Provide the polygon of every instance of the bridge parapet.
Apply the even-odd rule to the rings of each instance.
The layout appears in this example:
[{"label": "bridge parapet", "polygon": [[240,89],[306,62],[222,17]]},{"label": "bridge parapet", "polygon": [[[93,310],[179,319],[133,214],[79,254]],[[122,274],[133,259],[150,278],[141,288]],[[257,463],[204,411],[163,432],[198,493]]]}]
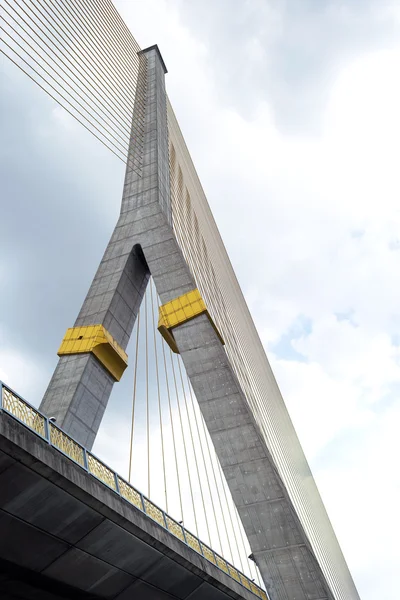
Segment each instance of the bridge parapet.
[{"label": "bridge parapet", "polygon": [[166,530],[246,589],[263,600],[268,600],[266,592],[260,588],[256,584],[179,523],[108,466],[62,430],[49,418],[44,415],[9,387],[0,381],[0,412],[4,411],[45,441],[51,446],[61,453],[126,501],[134,506]]}]

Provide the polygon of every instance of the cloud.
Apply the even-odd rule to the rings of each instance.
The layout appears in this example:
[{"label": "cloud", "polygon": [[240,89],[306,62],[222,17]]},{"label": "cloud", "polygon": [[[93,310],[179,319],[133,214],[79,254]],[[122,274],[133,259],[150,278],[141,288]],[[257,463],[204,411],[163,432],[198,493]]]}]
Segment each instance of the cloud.
[{"label": "cloud", "polygon": [[320,119],[333,81],[343,66],[364,52],[395,44],[398,34],[396,21],[393,17],[394,3],[388,1],[379,3],[369,0],[361,3],[356,0],[339,3],[333,0],[309,1],[300,4],[295,0],[273,2],[262,0],[244,3],[239,0],[224,0],[217,3],[210,1],[188,3],[181,0],[179,4],[181,18],[194,37],[207,42],[209,60],[214,67],[219,83],[220,100],[227,106],[231,106],[245,118],[254,117],[260,98],[267,98],[279,128],[283,132],[305,134],[318,133],[321,123]]},{"label": "cloud", "polygon": [[4,382],[18,393],[29,401],[33,398],[36,398],[46,384],[49,376],[49,374],[38,361],[31,357],[32,355],[21,352],[16,348],[12,348],[12,341],[5,339],[0,329],[0,381]]},{"label": "cloud", "polygon": [[[357,431],[353,429],[342,434],[339,444],[333,444],[326,451],[324,461],[330,468],[319,466],[316,475],[321,492],[326,500],[327,508],[346,553],[360,581],[360,594],[363,599],[378,595],[386,600],[392,600],[395,596],[398,566],[397,553],[397,543],[398,527],[394,516],[397,512],[400,479],[398,470],[393,468],[392,457],[398,454],[398,437],[396,431],[400,416],[400,408],[398,403],[375,415]],[[356,486],[357,493],[349,493]]]},{"label": "cloud", "polygon": [[[167,88],[215,216],[350,567],[364,600],[394,598],[398,528],[392,517],[400,500],[398,470],[393,467],[398,445],[395,426],[398,421],[400,306],[398,279],[399,267],[399,144],[400,56],[396,41],[400,28],[398,9],[388,2],[227,2],[138,1],[116,3],[143,48],[157,42],[168,66]],[[124,169],[101,146],[12,69],[6,66],[1,107],[3,143],[0,165],[2,207],[0,323],[2,327],[0,367],[6,380],[29,399],[38,401],[56,361],[55,353],[65,328],[72,324],[111,232],[118,210]],[[115,467],[125,470],[129,431],[126,420],[131,400],[131,373],[127,374],[111,398],[95,452]]]}]

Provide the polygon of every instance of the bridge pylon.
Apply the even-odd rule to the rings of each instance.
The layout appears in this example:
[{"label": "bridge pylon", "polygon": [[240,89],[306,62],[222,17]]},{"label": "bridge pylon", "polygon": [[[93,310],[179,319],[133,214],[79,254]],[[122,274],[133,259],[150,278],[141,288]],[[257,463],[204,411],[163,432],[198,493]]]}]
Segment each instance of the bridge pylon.
[{"label": "bridge pylon", "polygon": [[170,175],[165,78],[166,69],[157,45],[139,52],[139,74],[136,92],[129,153],[119,219],[74,326],[68,330],[59,350],[60,358],[39,410],[56,419],[57,424],[88,449],[92,447],[114,383],[121,378],[126,362],[126,349],[150,275],[162,302],[159,329],[172,348],[180,353],[251,546],[253,557],[259,568],[271,600],[333,600],[332,594],[269,451],[264,436],[226,353],[221,335],[209,314],[174,233],[170,197]]}]

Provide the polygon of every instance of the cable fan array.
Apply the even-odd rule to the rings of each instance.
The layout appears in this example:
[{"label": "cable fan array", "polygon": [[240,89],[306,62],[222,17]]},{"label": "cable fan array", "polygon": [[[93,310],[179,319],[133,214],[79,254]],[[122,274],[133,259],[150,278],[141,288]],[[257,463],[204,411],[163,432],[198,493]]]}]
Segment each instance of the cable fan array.
[{"label": "cable fan array", "polygon": [[158,311],[160,303],[153,280],[150,279],[139,313],[132,338],[135,356],[130,352],[134,364],[133,375],[133,395],[129,461],[129,480],[162,508],[208,543],[215,550],[220,553],[263,587],[258,570],[249,557],[251,551],[210,437],[180,355],[174,354],[157,331]]},{"label": "cable fan array", "polygon": [[0,51],[54,100],[59,104],[122,161],[126,162],[132,123],[132,118],[139,64],[138,56],[139,46],[110,0],[98,0],[94,3],[86,0],[2,0],[0,11]]}]

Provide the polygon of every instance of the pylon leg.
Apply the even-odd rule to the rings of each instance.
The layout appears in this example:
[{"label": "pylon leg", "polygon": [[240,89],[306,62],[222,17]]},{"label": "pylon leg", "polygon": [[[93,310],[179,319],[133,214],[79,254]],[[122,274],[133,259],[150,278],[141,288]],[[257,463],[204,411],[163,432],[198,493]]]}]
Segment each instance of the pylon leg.
[{"label": "pylon leg", "polygon": [[[92,447],[110,395],[115,379],[109,371],[92,352],[61,355],[40,407],[45,414],[56,419],[57,424],[88,449]],[[91,325],[101,324],[124,351],[127,346],[146,287],[149,277],[149,271],[138,247],[132,249],[130,253],[116,258],[112,258],[112,238],[75,323],[76,328]]]}]

